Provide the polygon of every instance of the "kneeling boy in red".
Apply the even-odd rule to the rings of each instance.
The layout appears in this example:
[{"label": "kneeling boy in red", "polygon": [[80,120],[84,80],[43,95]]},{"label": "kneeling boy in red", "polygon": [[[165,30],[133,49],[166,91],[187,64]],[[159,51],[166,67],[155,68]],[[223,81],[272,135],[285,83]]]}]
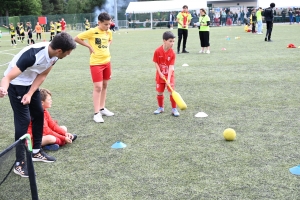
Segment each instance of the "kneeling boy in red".
[{"label": "kneeling boy in red", "polygon": [[[155,64],[156,68],[156,83],[157,99],[159,108],[155,111],[154,110],[154,114],[159,114],[163,112],[164,110],[164,94],[163,96],[164,91],[167,86],[165,79],[169,82],[171,86],[174,90],[175,83],[174,72],[175,54],[172,48],[174,44],[175,40],[175,38],[174,34],[170,31],[166,31],[163,35],[163,45],[157,48],[154,53],[153,60]],[[179,116],[179,113],[176,107],[176,103],[172,97],[170,88],[168,88],[168,90],[170,94],[170,98],[172,109],[172,114],[177,117]]]},{"label": "kneeling boy in red", "polygon": [[[43,130],[42,145],[44,150],[58,150],[59,146],[62,146],[68,143],[72,143],[77,137],[77,135],[73,134],[67,132],[67,128],[64,126],[59,126],[55,120],[53,120],[48,110],[47,109],[51,107],[52,103],[52,100],[50,91],[46,89],[40,89],[40,93],[41,97],[42,105],[44,112],[44,123]],[[28,129],[28,133],[32,136],[32,124],[31,122]]]}]

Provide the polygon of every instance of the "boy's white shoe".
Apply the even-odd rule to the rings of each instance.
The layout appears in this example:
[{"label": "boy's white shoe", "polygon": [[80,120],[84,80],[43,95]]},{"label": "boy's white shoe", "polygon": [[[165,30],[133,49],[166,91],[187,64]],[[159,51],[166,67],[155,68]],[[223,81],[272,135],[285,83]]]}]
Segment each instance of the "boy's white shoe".
[{"label": "boy's white shoe", "polygon": [[95,114],[93,118],[95,122],[99,123],[103,123],[104,121],[102,117],[102,115],[100,112],[96,114],[96,116]]},{"label": "boy's white shoe", "polygon": [[206,53],[209,54],[210,54],[210,50],[207,50]]},{"label": "boy's white shoe", "polygon": [[100,113],[105,116],[113,116],[114,114],[114,113],[105,108],[103,109],[105,110],[101,110]]}]

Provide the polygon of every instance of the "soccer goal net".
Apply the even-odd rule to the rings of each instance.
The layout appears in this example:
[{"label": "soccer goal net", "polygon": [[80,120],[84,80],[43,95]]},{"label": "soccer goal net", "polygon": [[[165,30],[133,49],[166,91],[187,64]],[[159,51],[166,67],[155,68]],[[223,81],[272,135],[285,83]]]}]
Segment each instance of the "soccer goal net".
[{"label": "soccer goal net", "polygon": [[[38,195],[33,164],[32,161],[32,149],[31,142],[29,133],[25,135],[4,150],[4,151],[0,152],[0,200],[27,200],[31,199],[34,200],[38,200]],[[25,161],[27,164],[29,178],[23,178],[17,175],[12,172],[14,168],[16,160],[16,148],[20,147],[26,149],[25,152],[26,152]]]}]

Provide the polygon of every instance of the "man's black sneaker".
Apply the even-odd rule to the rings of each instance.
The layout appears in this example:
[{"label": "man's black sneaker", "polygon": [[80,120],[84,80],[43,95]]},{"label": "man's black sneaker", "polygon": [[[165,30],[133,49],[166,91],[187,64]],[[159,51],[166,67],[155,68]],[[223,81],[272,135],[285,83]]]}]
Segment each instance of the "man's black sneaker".
[{"label": "man's black sneaker", "polygon": [[22,177],[29,177],[26,163],[24,161],[18,164],[20,165],[17,165],[17,163],[14,167],[14,173],[21,176]]},{"label": "man's black sneaker", "polygon": [[184,50],[183,49],[182,53],[190,53],[188,51]]},{"label": "man's black sneaker", "polygon": [[269,42],[274,42],[271,40],[271,39],[267,41]]},{"label": "man's black sneaker", "polygon": [[39,152],[35,154],[33,152],[32,156],[32,160],[35,161],[49,162],[53,162],[57,160],[53,157],[48,155],[44,152],[42,148],[41,148]]},{"label": "man's black sneaker", "polygon": [[265,41],[267,41],[267,38],[265,38]]},{"label": "man's black sneaker", "polygon": [[76,140],[77,139],[77,135],[75,134],[73,134],[73,137],[72,142]]}]

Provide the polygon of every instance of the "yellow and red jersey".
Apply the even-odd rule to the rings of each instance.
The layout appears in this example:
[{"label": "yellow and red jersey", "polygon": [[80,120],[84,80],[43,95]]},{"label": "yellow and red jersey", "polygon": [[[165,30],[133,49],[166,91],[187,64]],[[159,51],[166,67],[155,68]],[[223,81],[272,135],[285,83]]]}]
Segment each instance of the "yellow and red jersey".
[{"label": "yellow and red jersey", "polygon": [[105,64],[109,62],[110,62],[111,57],[109,49],[110,42],[112,41],[112,33],[110,30],[104,31],[100,30],[97,26],[96,28],[92,28],[76,36],[82,40],[88,40],[88,42],[95,52],[91,54],[90,59],[90,65],[98,65]]}]

